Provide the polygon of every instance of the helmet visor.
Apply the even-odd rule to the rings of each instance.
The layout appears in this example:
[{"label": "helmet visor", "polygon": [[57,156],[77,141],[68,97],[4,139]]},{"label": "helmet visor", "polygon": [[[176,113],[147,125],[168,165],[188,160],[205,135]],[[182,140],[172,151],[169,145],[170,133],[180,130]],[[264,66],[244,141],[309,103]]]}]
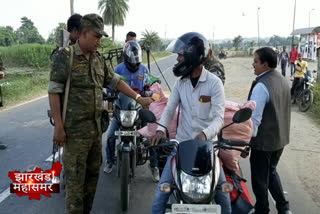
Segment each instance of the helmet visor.
[{"label": "helmet visor", "polygon": [[127,61],[130,63],[134,64],[141,63],[142,61],[142,51],[140,46],[138,45],[134,45],[127,43],[124,49],[124,51],[127,57]]},{"label": "helmet visor", "polygon": [[170,43],[166,49],[168,51],[173,53],[182,54],[184,53],[186,46],[185,42],[183,42],[183,41],[179,39],[176,39],[174,40]]}]

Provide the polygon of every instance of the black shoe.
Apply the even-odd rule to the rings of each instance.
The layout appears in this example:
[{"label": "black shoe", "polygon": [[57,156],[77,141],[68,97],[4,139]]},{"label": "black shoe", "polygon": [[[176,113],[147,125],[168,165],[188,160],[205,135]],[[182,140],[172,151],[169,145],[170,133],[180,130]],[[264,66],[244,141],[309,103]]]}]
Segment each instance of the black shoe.
[{"label": "black shoe", "polygon": [[7,148],[8,147],[4,144],[0,144],[0,150],[3,150]]}]

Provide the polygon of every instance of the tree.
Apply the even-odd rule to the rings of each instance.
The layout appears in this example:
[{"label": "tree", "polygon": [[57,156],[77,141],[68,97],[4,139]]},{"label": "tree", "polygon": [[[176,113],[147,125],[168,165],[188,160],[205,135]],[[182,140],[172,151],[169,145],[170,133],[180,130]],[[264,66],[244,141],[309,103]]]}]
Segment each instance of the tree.
[{"label": "tree", "polygon": [[152,50],[158,50],[160,48],[161,44],[161,40],[157,32],[153,31],[144,30],[146,31],[142,33],[142,38],[140,42],[141,44],[141,46],[148,48]]},{"label": "tree", "polygon": [[238,50],[240,46],[243,39],[240,35],[236,37],[233,39],[233,45],[235,48],[235,50]]},{"label": "tree", "polygon": [[12,27],[11,26],[8,26],[4,27],[0,27],[0,46],[10,46],[17,42],[17,36],[14,31]]},{"label": "tree", "polygon": [[102,14],[104,21],[105,25],[111,25],[112,27],[112,41],[114,41],[115,31],[115,26],[123,26],[126,15],[129,9],[128,2],[128,0],[99,0],[98,4],[98,8]]},{"label": "tree", "polygon": [[18,39],[20,43],[38,43],[42,44],[44,43],[44,39],[43,38],[39,33],[37,29],[32,21],[26,17],[22,17],[21,20],[22,25],[20,27],[17,31]]},{"label": "tree", "polygon": [[47,43],[50,44],[59,44],[59,40],[61,39],[61,30],[63,30],[67,28],[66,24],[64,23],[59,23],[57,27],[54,29],[52,31],[49,35],[48,40],[47,38]]},{"label": "tree", "polygon": [[250,43],[250,47],[254,47],[256,43],[255,44],[255,40],[252,40]]}]

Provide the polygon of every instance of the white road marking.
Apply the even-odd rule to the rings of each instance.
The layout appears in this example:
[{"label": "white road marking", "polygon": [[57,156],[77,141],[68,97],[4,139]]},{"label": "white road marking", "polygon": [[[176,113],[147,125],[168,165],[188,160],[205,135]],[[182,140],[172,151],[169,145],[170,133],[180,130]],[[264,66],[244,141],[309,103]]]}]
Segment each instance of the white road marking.
[{"label": "white road marking", "polygon": [[10,187],[8,188],[0,194],[0,203],[7,198],[10,194]]},{"label": "white road marking", "polygon": [[[9,110],[26,104],[39,100],[48,96],[49,95],[44,95],[46,96],[42,96],[29,101],[25,102],[22,103],[5,109],[1,110],[0,111],[0,112]],[[6,199],[10,194],[10,187],[8,188],[1,193],[0,194],[0,203]],[[53,155],[51,155],[44,161],[49,162],[51,162],[53,158]],[[58,152],[56,152],[55,155],[55,159],[58,160]],[[61,148],[60,152],[61,156],[63,152],[63,148]],[[167,58],[168,57],[161,59],[162,60]]]},{"label": "white road marking", "polygon": [[0,110],[0,112],[2,112],[16,108],[29,103],[42,99],[48,96],[49,95],[43,95],[45,96],[38,97],[32,100],[27,101],[16,105],[11,107],[6,108],[2,110]]}]

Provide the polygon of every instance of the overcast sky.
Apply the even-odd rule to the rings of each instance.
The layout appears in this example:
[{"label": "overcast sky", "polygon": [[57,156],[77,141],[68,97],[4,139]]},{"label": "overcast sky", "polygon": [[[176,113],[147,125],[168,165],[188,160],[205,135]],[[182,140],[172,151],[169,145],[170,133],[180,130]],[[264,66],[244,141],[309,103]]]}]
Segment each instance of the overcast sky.
[{"label": "overcast sky", "polygon": [[[257,8],[260,7],[260,37],[268,37],[273,35],[288,36],[292,32],[293,22],[293,18],[294,0],[129,0],[129,11],[124,26],[120,27],[116,27],[116,40],[123,41],[128,30],[135,31],[140,39],[142,30],[150,30],[157,31],[162,38],[175,38],[186,32],[192,31],[196,31],[201,33],[209,39],[213,38],[214,31],[214,39],[218,39],[233,38],[238,35],[245,37],[257,37]],[[33,21],[42,36],[47,38],[52,29],[56,27],[59,22],[66,22],[70,14],[70,9],[69,0],[0,0],[1,9],[0,12],[0,26],[4,26],[9,25],[16,29],[21,25],[20,20],[21,16],[26,16]],[[320,26],[320,0],[297,0],[297,6],[295,28],[301,28],[308,27],[309,17],[309,12],[314,8],[315,10],[311,12],[311,26]],[[89,13],[101,13],[97,8],[98,0],[74,0],[74,11],[82,15]],[[111,26],[105,26],[105,30],[111,35]]]}]

